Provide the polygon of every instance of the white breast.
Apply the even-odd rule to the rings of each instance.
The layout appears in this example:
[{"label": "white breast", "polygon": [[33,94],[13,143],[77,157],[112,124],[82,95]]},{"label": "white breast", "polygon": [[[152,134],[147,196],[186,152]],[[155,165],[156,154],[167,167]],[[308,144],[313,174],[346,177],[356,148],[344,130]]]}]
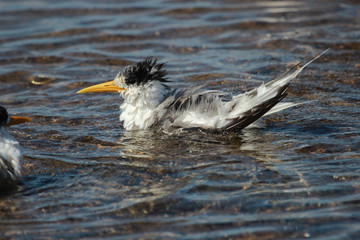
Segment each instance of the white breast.
[{"label": "white breast", "polygon": [[154,113],[156,107],[164,100],[167,95],[168,90],[164,85],[157,81],[153,81],[141,86],[131,86],[121,93],[124,99],[124,101],[120,108],[122,111],[120,115],[120,121],[124,121],[124,128],[128,130],[147,129],[152,126],[157,119],[158,116]]}]

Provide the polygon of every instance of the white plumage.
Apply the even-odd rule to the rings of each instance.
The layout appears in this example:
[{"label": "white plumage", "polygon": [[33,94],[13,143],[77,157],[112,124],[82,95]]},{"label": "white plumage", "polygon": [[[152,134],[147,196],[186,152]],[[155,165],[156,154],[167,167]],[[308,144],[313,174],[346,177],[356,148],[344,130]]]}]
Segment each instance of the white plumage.
[{"label": "white plumage", "polygon": [[19,142],[12,137],[8,132],[8,126],[25,122],[32,120],[30,118],[20,117],[12,116],[14,117],[9,117],[7,111],[4,107],[0,106],[0,189],[6,189],[12,187],[19,179],[21,175],[21,171],[22,155],[19,148]]},{"label": "white plumage", "polygon": [[119,92],[124,100],[120,107],[121,110],[120,119],[124,124],[125,130],[133,130],[157,128],[167,131],[180,128],[198,128],[216,130],[221,130],[241,129],[251,126],[258,126],[257,121],[260,117],[268,115],[299,104],[289,102],[279,103],[287,95],[287,91],[290,81],[298,75],[306,66],[326,52],[324,52],[303,65],[299,64],[284,74],[250,91],[232,97],[229,101],[225,101],[223,97],[227,93],[215,90],[204,90],[202,86],[195,87],[184,89],[170,89],[166,84],[166,72],[163,68],[165,63],[158,63],[156,58],[146,58],[145,60],[126,67],[123,71],[119,72],[113,81],[93,86],[79,91],[78,93],[92,92],[115,91]]},{"label": "white plumage", "polygon": [[14,139],[7,131],[7,127],[1,126],[0,129],[0,150],[1,148],[0,155],[0,182],[7,181],[16,181],[21,174],[21,165],[22,155],[19,148],[19,142]]}]

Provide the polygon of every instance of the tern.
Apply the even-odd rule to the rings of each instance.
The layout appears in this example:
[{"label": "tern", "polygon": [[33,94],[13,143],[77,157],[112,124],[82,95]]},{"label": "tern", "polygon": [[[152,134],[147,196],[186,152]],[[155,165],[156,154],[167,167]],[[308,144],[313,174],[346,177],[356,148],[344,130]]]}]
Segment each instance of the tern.
[{"label": "tern", "polygon": [[8,127],[13,125],[31,121],[33,120],[31,118],[16,116],[9,116],[7,111],[4,107],[0,106],[0,189],[7,189],[12,187],[17,182],[18,182],[21,175],[21,168],[22,156],[21,152],[19,148],[19,142],[12,137],[8,132]]},{"label": "tern", "polygon": [[290,81],[296,77],[304,68],[327,51],[327,50],[305,63],[299,63],[288,71],[250,91],[234,96],[228,100],[223,96],[228,94],[222,91],[203,89],[204,85],[183,89],[172,89],[166,85],[168,81],[165,63],[159,63],[158,58],[148,57],[144,60],[128,66],[117,74],[114,80],[82,89],[76,93],[102,92],[119,92],[123,99],[120,109],[121,109],[120,120],[126,130],[141,130],[159,128],[166,132],[172,129],[189,129],[198,128],[206,130],[237,130],[252,126],[253,127],[260,127],[260,118],[300,104],[291,102],[281,102],[287,95]]}]

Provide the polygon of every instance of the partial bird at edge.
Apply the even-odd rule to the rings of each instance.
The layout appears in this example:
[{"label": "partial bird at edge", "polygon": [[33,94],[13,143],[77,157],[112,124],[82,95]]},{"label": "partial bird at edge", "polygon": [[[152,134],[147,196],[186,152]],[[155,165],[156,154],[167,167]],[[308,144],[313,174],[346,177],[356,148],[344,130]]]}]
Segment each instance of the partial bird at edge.
[{"label": "partial bird at edge", "polygon": [[11,136],[8,132],[8,127],[13,125],[20,124],[26,122],[32,121],[32,119],[27,117],[13,116],[9,116],[7,111],[4,107],[0,106],[0,190],[9,189],[15,186],[16,183],[18,182],[21,175],[22,163],[22,156],[21,152],[19,148],[19,142]]}]

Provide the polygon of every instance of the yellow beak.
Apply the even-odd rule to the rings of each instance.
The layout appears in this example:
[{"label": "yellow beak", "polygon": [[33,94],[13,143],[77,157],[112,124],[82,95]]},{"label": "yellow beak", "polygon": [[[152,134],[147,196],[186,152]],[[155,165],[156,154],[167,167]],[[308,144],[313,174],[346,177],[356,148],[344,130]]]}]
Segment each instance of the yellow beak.
[{"label": "yellow beak", "polygon": [[121,88],[115,85],[114,86],[114,81],[109,81],[104,83],[91,86],[78,91],[77,93],[81,93],[98,92],[117,92],[121,90],[126,90],[123,88]]},{"label": "yellow beak", "polygon": [[10,119],[9,124],[8,122],[7,126],[10,126],[23,123],[32,121],[32,119],[27,117],[15,116],[11,116]]}]

